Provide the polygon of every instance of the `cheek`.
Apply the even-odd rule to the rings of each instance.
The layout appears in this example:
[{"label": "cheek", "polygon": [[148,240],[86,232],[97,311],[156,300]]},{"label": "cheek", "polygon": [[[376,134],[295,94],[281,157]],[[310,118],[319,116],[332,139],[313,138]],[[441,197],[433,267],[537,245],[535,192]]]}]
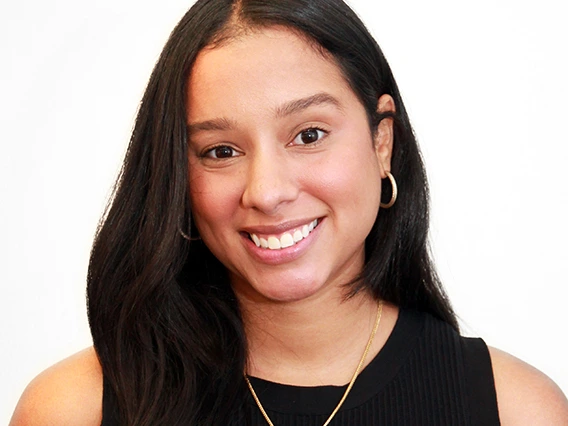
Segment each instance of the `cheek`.
[{"label": "cheek", "polygon": [[353,214],[354,210],[359,215],[370,215],[374,219],[379,208],[381,190],[380,169],[373,151],[371,149],[358,152],[352,149],[342,154],[327,158],[315,167],[311,167],[305,181],[307,185],[312,185],[312,192],[316,193],[329,204],[332,209],[337,209],[336,213]]},{"label": "cheek", "polygon": [[239,204],[239,197],[237,189],[235,187],[235,181],[217,176],[214,179],[205,172],[196,171],[192,173],[189,182],[190,197],[193,215],[195,223],[203,239],[210,240],[214,235],[218,238],[223,229],[230,224],[230,220]]}]

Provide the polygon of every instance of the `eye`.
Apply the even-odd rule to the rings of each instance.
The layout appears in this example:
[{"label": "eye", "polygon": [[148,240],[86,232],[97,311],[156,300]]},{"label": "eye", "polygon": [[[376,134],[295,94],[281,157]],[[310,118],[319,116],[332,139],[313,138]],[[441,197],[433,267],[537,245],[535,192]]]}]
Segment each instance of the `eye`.
[{"label": "eye", "polygon": [[305,145],[312,144],[317,142],[326,135],[326,132],[318,128],[309,128],[302,131],[298,134],[294,140],[294,143],[300,145]]},{"label": "eye", "polygon": [[203,157],[217,159],[221,159],[234,157],[238,155],[237,151],[229,146],[223,145],[221,146],[217,146],[210,149],[204,152]]}]

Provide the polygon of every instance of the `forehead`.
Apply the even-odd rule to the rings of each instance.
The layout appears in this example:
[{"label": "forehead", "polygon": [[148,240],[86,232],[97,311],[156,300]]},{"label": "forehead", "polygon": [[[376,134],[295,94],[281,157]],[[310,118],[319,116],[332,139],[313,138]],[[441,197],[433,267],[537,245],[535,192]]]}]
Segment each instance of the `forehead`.
[{"label": "forehead", "polygon": [[354,96],[335,60],[312,43],[290,30],[283,28],[269,28],[247,33],[217,47],[207,47],[200,52],[195,62],[190,76],[188,88],[188,109],[190,121],[208,118],[213,115],[230,115],[236,111],[244,111],[253,106],[276,107],[284,102],[313,95],[315,93],[329,93],[335,97]]}]

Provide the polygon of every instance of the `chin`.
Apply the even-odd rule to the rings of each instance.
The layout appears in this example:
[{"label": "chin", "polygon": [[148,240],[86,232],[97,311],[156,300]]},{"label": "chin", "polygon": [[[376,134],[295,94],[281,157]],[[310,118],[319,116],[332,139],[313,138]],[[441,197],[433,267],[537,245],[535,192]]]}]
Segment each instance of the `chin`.
[{"label": "chin", "polygon": [[303,286],[299,288],[295,287],[289,288],[291,287],[272,289],[266,292],[265,297],[270,300],[274,302],[281,303],[288,303],[297,302],[308,299],[318,293],[317,287],[314,288]]},{"label": "chin", "polygon": [[244,292],[249,297],[256,299],[263,299],[268,302],[279,303],[283,303],[296,302],[308,299],[320,293],[326,286],[321,278],[315,277],[291,277],[289,273],[284,277],[279,277],[278,274],[268,277],[263,277],[262,280],[249,280],[241,278],[233,281],[233,286],[237,294]]}]

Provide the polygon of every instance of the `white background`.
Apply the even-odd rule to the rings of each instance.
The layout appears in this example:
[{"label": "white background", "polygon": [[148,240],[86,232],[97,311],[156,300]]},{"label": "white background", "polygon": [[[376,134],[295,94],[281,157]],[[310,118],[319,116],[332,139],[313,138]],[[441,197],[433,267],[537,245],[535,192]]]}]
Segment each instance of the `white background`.
[{"label": "white background", "polygon": [[[436,262],[466,333],[483,336],[488,343],[508,351],[540,368],[568,392],[568,349],[566,325],[568,213],[567,166],[568,75],[566,14],[561,1],[527,1],[485,0],[473,2],[403,0],[381,1],[358,0],[352,2],[379,42],[393,68],[423,150],[432,187],[432,238]],[[137,106],[154,63],[171,29],[189,6],[190,1],[123,1],[32,0],[0,5],[0,363],[0,424],[6,424],[25,385],[43,368],[90,344],[84,297],[86,269],[91,241],[122,159]]]}]

